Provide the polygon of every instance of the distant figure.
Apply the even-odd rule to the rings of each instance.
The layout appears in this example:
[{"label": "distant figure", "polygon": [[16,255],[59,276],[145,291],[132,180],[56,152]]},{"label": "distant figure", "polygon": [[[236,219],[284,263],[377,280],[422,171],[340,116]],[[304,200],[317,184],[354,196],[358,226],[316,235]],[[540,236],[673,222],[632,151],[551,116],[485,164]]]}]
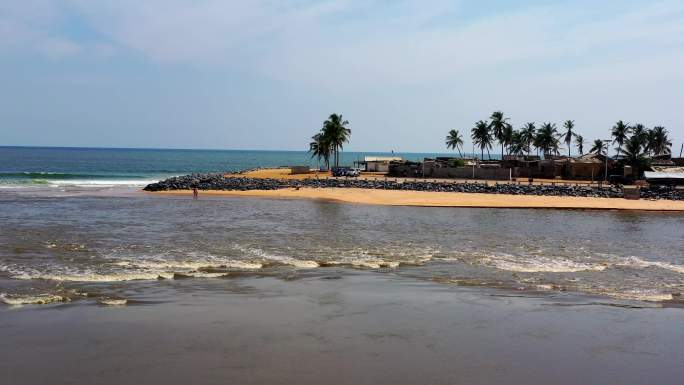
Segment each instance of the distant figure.
[{"label": "distant figure", "polygon": [[193,187],[193,199],[198,199],[198,191],[196,187]]}]

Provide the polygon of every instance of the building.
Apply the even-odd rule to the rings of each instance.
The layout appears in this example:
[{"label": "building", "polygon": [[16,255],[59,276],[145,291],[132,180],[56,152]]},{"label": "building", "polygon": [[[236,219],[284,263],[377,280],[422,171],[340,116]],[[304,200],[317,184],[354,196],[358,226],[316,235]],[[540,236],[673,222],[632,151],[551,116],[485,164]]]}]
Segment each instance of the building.
[{"label": "building", "polygon": [[653,171],[648,171],[644,172],[644,177],[649,184],[654,185],[684,186],[684,167],[664,167],[652,166]]},{"label": "building", "polygon": [[[564,160],[555,161],[565,168],[561,174],[564,178],[572,179],[597,180],[605,178],[606,155],[589,153],[575,158],[567,158]],[[609,158],[608,160],[609,167],[613,163]]]},{"label": "building", "polygon": [[358,167],[367,172],[376,172],[385,173],[389,172],[390,162],[397,161],[401,161],[404,159],[402,157],[380,156],[365,156],[363,161],[355,161],[354,164]]}]

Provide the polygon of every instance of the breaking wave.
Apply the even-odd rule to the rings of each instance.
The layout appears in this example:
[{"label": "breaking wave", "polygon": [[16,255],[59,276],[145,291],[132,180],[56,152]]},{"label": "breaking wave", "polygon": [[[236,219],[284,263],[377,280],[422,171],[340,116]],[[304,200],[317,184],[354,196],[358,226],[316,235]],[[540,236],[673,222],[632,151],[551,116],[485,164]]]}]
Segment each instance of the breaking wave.
[{"label": "breaking wave", "polygon": [[623,267],[640,268],[644,268],[655,267],[679,273],[684,274],[684,266],[665,262],[658,262],[645,260],[635,256],[630,256],[632,257],[623,258],[617,261],[614,265]]},{"label": "breaking wave", "polygon": [[64,296],[49,294],[27,295],[22,295],[8,294],[2,293],[4,294],[0,294],[0,303],[3,303],[7,305],[16,306],[34,304],[39,304],[39,305],[52,303],[59,302],[68,302],[69,298]]},{"label": "breaking wave", "polygon": [[232,247],[241,252],[264,260],[267,262],[269,261],[281,264],[293,266],[299,268],[316,268],[320,266],[319,263],[313,260],[302,260],[291,257],[272,254],[266,252],[260,248],[248,247],[236,244]]}]

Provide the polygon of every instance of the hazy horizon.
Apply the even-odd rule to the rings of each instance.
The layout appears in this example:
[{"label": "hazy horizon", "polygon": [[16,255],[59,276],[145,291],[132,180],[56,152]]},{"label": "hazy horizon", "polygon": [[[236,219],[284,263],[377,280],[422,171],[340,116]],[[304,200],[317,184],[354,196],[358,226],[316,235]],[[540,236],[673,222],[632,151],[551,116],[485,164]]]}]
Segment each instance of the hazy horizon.
[{"label": "hazy horizon", "polygon": [[0,145],[10,146],[305,151],[312,136],[331,112],[340,113],[351,122],[352,136],[345,150],[357,152],[449,153],[443,141],[449,129],[459,129],[465,140],[464,151],[471,152],[470,127],[496,110],[502,110],[516,128],[529,121],[556,123],[561,130],[563,121],[573,119],[588,148],[594,139],[607,139],[616,120],[668,128],[675,155],[684,141],[684,116],[678,111],[684,96],[684,4],[678,1],[635,1],[575,2],[528,0],[513,3],[502,0],[421,2],[410,0],[395,2],[330,0],[326,1],[243,2],[208,0],[193,2],[152,0],[144,1],[29,0],[0,3]]}]

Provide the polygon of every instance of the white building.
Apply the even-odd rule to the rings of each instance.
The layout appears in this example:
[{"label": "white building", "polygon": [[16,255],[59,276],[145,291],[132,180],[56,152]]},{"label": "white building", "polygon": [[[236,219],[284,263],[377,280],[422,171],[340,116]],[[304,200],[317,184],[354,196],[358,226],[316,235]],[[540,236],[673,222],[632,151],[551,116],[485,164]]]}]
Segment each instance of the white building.
[{"label": "white building", "polygon": [[389,171],[389,165],[391,161],[400,161],[404,159],[402,157],[372,156],[365,156],[364,159],[365,167],[365,171],[370,172],[383,172],[385,173]]}]

